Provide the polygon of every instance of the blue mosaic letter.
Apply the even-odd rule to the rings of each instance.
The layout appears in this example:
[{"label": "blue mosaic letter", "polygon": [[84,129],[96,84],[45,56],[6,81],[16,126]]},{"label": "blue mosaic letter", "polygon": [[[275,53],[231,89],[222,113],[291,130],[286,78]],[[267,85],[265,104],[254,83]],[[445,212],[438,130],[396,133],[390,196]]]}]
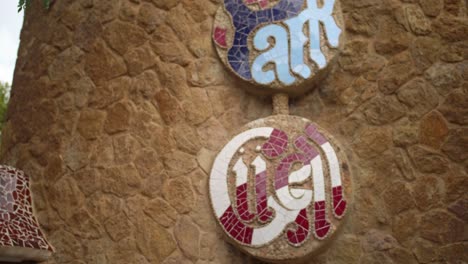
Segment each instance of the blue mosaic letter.
[{"label": "blue mosaic letter", "polygon": [[291,67],[292,71],[298,74],[303,78],[306,79],[310,77],[311,73],[309,66],[304,63],[304,46],[307,41],[307,37],[304,35],[303,30],[305,21],[303,16],[298,16],[298,17],[290,19],[285,22],[288,27],[290,31],[291,52],[290,57],[291,55]]},{"label": "blue mosaic letter", "polygon": [[232,46],[228,51],[228,61],[233,70],[242,77],[247,80],[251,80],[252,76],[249,61],[249,54],[250,54],[247,43],[250,34],[259,24],[268,23],[279,22],[298,15],[302,8],[305,0],[281,0],[272,8],[254,11],[248,8],[245,4],[243,0],[224,0],[225,8],[231,16],[235,31],[234,38],[234,42]]},{"label": "blue mosaic letter", "polygon": [[309,23],[310,43],[310,53],[311,59],[315,61],[321,69],[327,64],[326,59],[321,49],[319,21],[321,21],[324,25],[324,29],[326,33],[328,41],[332,47],[337,47],[339,43],[339,37],[341,33],[341,29],[337,25],[332,15],[335,0],[325,0],[325,3],[323,7],[319,9],[316,0],[307,0],[308,8],[301,13],[300,16],[304,16],[308,19]]},{"label": "blue mosaic letter", "polygon": [[263,67],[270,62],[274,62],[277,70],[279,80],[283,83],[287,85],[294,83],[295,79],[289,72],[289,64],[288,32],[282,26],[276,25],[270,25],[262,28],[258,31],[253,40],[255,48],[262,51],[270,48],[269,38],[273,37],[275,41],[274,47],[260,55],[254,60],[252,67],[252,73],[254,80],[261,84],[268,84],[273,82],[276,78],[273,70],[263,71]]},{"label": "blue mosaic letter", "polygon": [[[284,21],[289,30],[289,37],[283,28],[276,25],[269,25],[265,26],[259,30],[254,38],[254,44],[256,48],[262,51],[268,49],[270,45],[267,40],[270,36],[275,39],[275,47],[258,56],[254,61],[252,67],[252,74],[255,81],[262,84],[269,84],[275,80],[275,76],[273,71],[263,72],[263,67],[270,62],[275,63],[279,81],[286,85],[294,83],[295,77],[291,75],[289,70],[305,79],[309,78],[312,73],[310,68],[304,61],[304,47],[307,40],[303,30],[308,21],[309,31],[310,58],[321,68],[326,66],[327,60],[321,49],[320,30],[320,21],[322,22],[326,33],[329,44],[334,47],[338,47],[341,30],[337,25],[332,15],[335,0],[325,0],[325,4],[322,8],[318,8],[316,0],[308,0],[308,7],[297,16]],[[288,38],[291,42],[289,47]]]}]

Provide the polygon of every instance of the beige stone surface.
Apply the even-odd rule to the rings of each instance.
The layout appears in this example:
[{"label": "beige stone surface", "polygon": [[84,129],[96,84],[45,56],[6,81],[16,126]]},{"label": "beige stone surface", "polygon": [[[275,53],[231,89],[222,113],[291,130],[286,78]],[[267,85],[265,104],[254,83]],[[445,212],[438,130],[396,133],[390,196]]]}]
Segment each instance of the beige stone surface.
[{"label": "beige stone surface", "polygon": [[[271,114],[271,99],[246,93],[243,84],[223,66],[210,39],[214,16],[222,0],[112,0],[56,1],[49,11],[42,10],[40,1],[35,1],[26,14],[6,123],[2,132],[1,162],[27,171],[32,177],[38,219],[57,251],[49,263],[113,263],[262,263],[245,255],[224,240],[212,214],[208,200],[207,179],[214,156],[240,126]],[[467,117],[468,80],[466,43],[468,36],[467,3],[461,0],[341,0],[347,32],[343,51],[328,74],[314,91],[291,101],[290,112],[318,123],[342,144],[353,173],[354,203],[344,230],[331,245],[330,249],[306,263],[467,263],[468,122]]]}]

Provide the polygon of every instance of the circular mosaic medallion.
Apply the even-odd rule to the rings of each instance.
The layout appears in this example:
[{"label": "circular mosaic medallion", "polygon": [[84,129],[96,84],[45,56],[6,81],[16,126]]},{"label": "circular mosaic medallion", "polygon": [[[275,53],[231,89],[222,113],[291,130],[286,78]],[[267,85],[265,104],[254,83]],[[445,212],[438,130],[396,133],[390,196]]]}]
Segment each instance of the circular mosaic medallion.
[{"label": "circular mosaic medallion", "polygon": [[287,115],[278,115],[255,121],[249,124],[222,149],[216,158],[211,173],[209,183],[210,197],[215,216],[230,241],[244,251],[258,258],[269,261],[284,262],[303,259],[311,256],[326,245],[343,224],[343,219],[349,206],[352,191],[349,168],[342,150],[328,133],[309,120]]},{"label": "circular mosaic medallion", "polygon": [[281,91],[293,95],[301,94],[309,88],[313,87],[312,82],[319,79],[342,46],[343,19],[339,0],[224,0],[224,3],[217,12],[213,29],[213,39],[219,55],[221,59],[228,68],[240,78],[258,86],[256,90],[275,92]]}]

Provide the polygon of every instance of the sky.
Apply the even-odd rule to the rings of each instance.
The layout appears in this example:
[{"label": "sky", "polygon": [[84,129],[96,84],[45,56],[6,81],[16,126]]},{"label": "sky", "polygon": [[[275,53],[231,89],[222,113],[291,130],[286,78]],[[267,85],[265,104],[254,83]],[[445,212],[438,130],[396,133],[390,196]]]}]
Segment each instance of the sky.
[{"label": "sky", "polygon": [[18,0],[1,0],[0,7],[0,81],[5,82],[12,83],[13,75],[19,43],[19,38],[23,20],[23,12],[19,13],[17,11]]}]

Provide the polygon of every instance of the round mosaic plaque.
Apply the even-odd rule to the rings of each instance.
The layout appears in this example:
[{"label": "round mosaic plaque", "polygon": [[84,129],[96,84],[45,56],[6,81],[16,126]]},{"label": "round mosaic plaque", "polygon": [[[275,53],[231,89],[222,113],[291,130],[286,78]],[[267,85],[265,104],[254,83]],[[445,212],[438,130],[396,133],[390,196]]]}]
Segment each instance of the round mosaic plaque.
[{"label": "round mosaic plaque", "polygon": [[313,82],[319,80],[342,46],[343,19],[339,0],[224,0],[224,3],[217,12],[213,29],[213,39],[220,58],[233,73],[242,79],[258,86],[255,90],[272,93],[281,92],[297,96],[313,86]]},{"label": "round mosaic plaque", "polygon": [[286,115],[276,115],[250,123],[222,149],[216,158],[211,173],[209,183],[210,199],[215,216],[230,241],[244,251],[262,260],[288,263],[309,257],[327,245],[343,224],[343,219],[349,206],[352,191],[349,168],[342,150],[329,134],[314,123],[304,118]]}]

